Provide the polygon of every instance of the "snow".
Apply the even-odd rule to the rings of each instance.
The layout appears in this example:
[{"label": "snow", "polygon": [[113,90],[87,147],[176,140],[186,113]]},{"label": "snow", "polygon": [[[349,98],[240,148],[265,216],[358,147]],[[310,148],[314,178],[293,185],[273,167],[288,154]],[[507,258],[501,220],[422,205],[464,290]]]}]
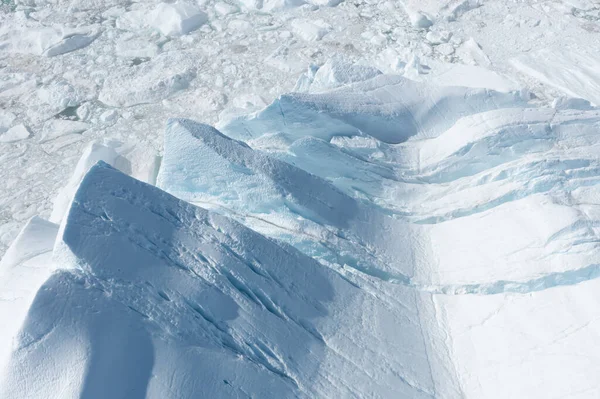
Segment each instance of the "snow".
[{"label": "snow", "polygon": [[280,133],[303,136],[310,130],[310,134],[325,139],[338,135],[368,135],[388,143],[400,143],[419,133],[420,137],[433,137],[449,127],[467,112],[483,111],[504,105],[512,107],[523,103],[520,92],[503,93],[486,90],[457,87],[443,87],[419,84],[399,76],[381,75],[365,81],[350,85],[328,93],[310,94],[292,93],[281,96],[265,109],[245,117],[221,120],[218,125],[223,132],[235,138],[248,139],[267,133]]},{"label": "snow", "polygon": [[533,53],[515,58],[510,61],[519,70],[542,82],[555,87],[571,96],[585,99],[596,105],[600,104],[600,74],[597,67],[600,60],[600,54],[596,54],[594,51],[582,53],[574,51],[566,51],[562,49],[543,49]]},{"label": "snow", "polygon": [[177,2],[172,4],[168,3],[159,3],[153,11],[149,14],[148,24],[158,30],[166,36],[175,36],[187,34],[194,30],[198,29],[202,25],[207,22],[207,15],[195,7],[189,4],[181,2]]},{"label": "snow", "polygon": [[79,134],[85,131],[90,128],[89,124],[82,122],[74,121],[63,119],[52,119],[43,124],[42,131],[41,141],[43,142],[58,138],[62,136],[75,134]]},{"label": "snow", "polygon": [[292,22],[292,29],[294,34],[306,41],[319,41],[333,28],[323,20],[303,20],[297,19]]},{"label": "snow", "polygon": [[13,30],[10,27],[0,28],[0,48],[6,48],[5,52],[24,53],[52,57],[71,52],[89,45],[97,38],[100,32],[97,26],[90,26],[88,27],[80,27],[76,29],[49,28]]},{"label": "snow", "polygon": [[10,128],[4,133],[0,135],[0,142],[9,143],[19,141],[26,139],[30,137],[30,133],[26,126],[20,124],[14,126]]},{"label": "snow", "polygon": [[[415,304],[421,300],[409,291],[393,288],[395,299],[377,299],[300,252],[262,236],[226,218],[192,206],[118,172],[101,163],[88,172],[59,231],[53,259],[60,267],[40,289],[32,305],[1,385],[1,396],[14,398],[61,394],[117,395],[125,391],[155,397],[189,397],[201,392],[212,397],[230,397],[241,392],[249,394],[305,397],[400,394],[418,398],[431,396],[433,377],[427,363],[427,344],[423,342]],[[384,366],[363,353],[389,353],[390,349],[403,356],[389,357]],[[21,374],[36,364],[40,369],[39,378],[24,385]],[[397,300],[407,304],[396,312],[388,307]],[[376,378],[364,370],[378,368]],[[336,334],[347,325],[349,335]],[[45,367],[60,357],[61,362],[52,367]]]},{"label": "snow", "polygon": [[472,398],[549,397],[598,398],[598,311],[599,139],[598,42],[600,11],[596,0],[511,1],[493,0],[205,0],[180,2],[103,0],[8,0],[0,3],[0,258],[0,398],[97,397],[141,397]]}]

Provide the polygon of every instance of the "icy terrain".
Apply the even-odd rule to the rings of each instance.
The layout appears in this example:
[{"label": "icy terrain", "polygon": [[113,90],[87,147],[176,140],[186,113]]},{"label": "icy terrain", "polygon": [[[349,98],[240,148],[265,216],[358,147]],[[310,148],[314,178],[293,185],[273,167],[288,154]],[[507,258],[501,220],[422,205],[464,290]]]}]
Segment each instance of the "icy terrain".
[{"label": "icy terrain", "polygon": [[0,7],[0,388],[0,398],[272,398],[596,398],[600,396],[600,308],[597,304],[600,285],[600,85],[600,3],[592,0],[520,1],[235,0],[161,3],[87,0],[61,1],[4,1]]}]

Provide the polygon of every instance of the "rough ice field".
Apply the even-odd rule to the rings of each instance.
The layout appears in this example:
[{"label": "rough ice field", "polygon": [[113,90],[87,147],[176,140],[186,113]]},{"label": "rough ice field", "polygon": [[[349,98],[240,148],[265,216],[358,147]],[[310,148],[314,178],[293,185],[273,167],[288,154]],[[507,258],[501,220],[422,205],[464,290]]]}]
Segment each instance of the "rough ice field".
[{"label": "rough ice field", "polygon": [[3,3],[0,24],[0,229],[3,256],[0,271],[0,398],[183,398],[187,397],[368,398],[597,398],[600,394],[599,306],[600,234],[598,67],[599,4],[591,0],[547,1],[309,1],[252,0],[182,3],[77,0],[69,3]]},{"label": "rough ice field", "polygon": [[52,224],[36,217],[25,227],[2,261],[1,319],[13,321],[0,334],[0,398],[63,397],[169,397],[394,397],[419,398],[596,397],[600,391],[595,377],[600,371],[596,341],[600,334],[595,294],[600,287],[598,159],[600,110],[573,100],[554,108],[532,104],[528,93],[441,86],[386,74],[357,74],[342,87],[314,93],[311,88],[331,85],[349,67],[340,62],[305,85],[304,93],[284,95],[260,111],[222,120],[217,128],[187,119],[170,119],[164,133],[164,154],[161,164],[106,143],[91,145],[83,155],[74,174],[56,202]]},{"label": "rough ice field", "polygon": [[[501,91],[528,89],[543,104],[565,95],[581,97],[594,103],[598,102],[597,75],[593,66],[599,58],[598,0],[539,1],[469,0],[386,1],[374,0],[321,1],[247,0],[205,0],[182,2],[99,0],[80,0],[65,2],[50,0],[2,0],[0,7],[0,254],[4,252],[31,216],[50,217],[54,199],[74,170],[82,152],[93,141],[110,140],[153,156],[162,154],[162,129],[169,117],[183,117],[215,124],[223,113],[225,119],[261,110],[280,95],[291,91],[302,92],[305,84],[312,79],[310,71],[295,88],[296,79],[311,65],[315,68],[338,58],[357,64],[352,71],[324,80],[329,87],[312,87],[315,92],[337,87],[360,75],[385,72],[442,85],[489,88]],[[319,74],[328,74],[326,66]]]}]

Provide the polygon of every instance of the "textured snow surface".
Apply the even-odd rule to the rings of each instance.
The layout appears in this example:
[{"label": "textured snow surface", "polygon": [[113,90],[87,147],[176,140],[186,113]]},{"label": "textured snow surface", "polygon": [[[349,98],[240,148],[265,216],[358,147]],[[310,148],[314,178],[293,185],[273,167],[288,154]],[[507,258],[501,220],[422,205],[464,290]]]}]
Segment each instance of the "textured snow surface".
[{"label": "textured snow surface", "polygon": [[[95,143],[85,151],[72,178],[55,202],[54,224],[34,218],[15,241],[2,262],[3,314],[15,322],[2,329],[2,364],[0,398],[117,397],[126,393],[139,397],[345,397],[476,398],[596,396],[595,376],[600,372],[595,342],[600,334],[595,296],[600,284],[598,163],[600,111],[592,107],[539,107],[527,102],[522,92],[501,92],[417,83],[395,76],[377,74],[326,92],[284,95],[259,112],[220,123],[224,132],[190,119],[169,119],[164,134],[164,154],[156,180],[156,164],[115,142]],[[284,112],[274,112],[285,98],[301,98]],[[328,132],[307,115],[319,115],[330,127]],[[134,173],[157,187],[126,176]],[[568,378],[559,378],[568,366]]]},{"label": "textured snow surface", "polygon": [[[427,360],[428,343],[423,339],[417,305],[422,301],[418,293],[401,287],[390,287],[389,297],[379,299],[293,248],[264,237],[224,217],[187,204],[163,192],[124,175],[105,164],[98,164],[89,172],[81,184],[57,238],[53,262],[61,268],[40,287],[14,344],[14,351],[0,387],[3,397],[54,397],[58,396],[113,397],[128,392],[135,396],[168,397],[236,397],[242,395],[293,397],[385,396],[396,394],[413,397],[428,397],[434,384]],[[398,356],[385,356],[392,349]]]},{"label": "textured snow surface", "polygon": [[593,0],[449,0],[405,1],[367,0],[211,0],[167,2],[4,0],[0,8],[0,398],[426,398],[600,398],[600,308],[597,304],[600,287],[600,118],[598,81],[600,4]]}]

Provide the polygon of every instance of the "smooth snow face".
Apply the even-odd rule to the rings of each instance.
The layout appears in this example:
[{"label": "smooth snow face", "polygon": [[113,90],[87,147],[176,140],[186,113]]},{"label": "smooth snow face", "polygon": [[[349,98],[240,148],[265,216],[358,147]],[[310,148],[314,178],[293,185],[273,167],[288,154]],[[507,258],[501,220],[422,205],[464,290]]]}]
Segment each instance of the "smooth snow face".
[{"label": "smooth snow face", "polygon": [[14,338],[25,320],[31,305],[40,287],[49,276],[53,269],[51,260],[52,252],[59,226],[34,216],[26,225],[6,253],[0,263],[0,319],[3,320],[0,330],[0,375],[4,375],[11,368],[7,364],[14,346]]},{"label": "smooth snow face", "polygon": [[563,92],[575,97],[585,99],[596,105],[600,105],[600,73],[597,68],[600,63],[600,54],[593,52],[583,54],[572,51],[565,52],[563,47],[556,49],[543,49],[527,55],[521,56],[510,61],[519,70],[548,85],[555,87]]}]

